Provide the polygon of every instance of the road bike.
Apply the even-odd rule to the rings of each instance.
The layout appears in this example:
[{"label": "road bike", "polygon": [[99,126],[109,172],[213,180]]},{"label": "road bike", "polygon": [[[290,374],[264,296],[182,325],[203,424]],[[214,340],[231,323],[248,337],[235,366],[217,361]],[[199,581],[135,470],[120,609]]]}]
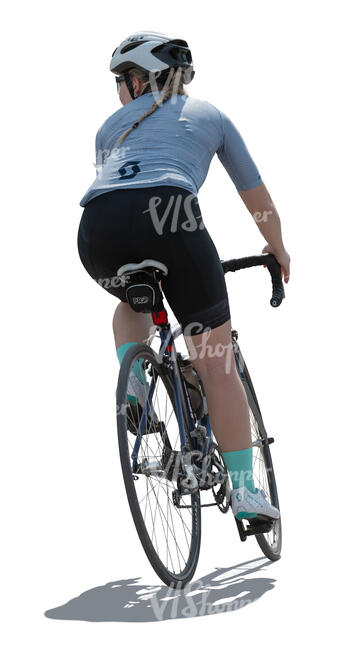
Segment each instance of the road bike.
[{"label": "road bike", "polygon": [[[168,273],[168,267],[158,260],[146,259],[138,263],[127,263],[117,270],[117,279],[126,289],[126,299],[135,312],[152,313],[155,334],[159,341],[159,351],[146,343],[133,344],[126,352],[120,368],[116,394],[117,427],[120,459],[127,496],[134,523],[146,555],[154,570],[164,583],[173,588],[181,588],[191,580],[196,570],[200,550],[201,534],[201,507],[217,506],[222,513],[227,513],[231,504],[231,494],[229,474],[211,429],[203,383],[188,356],[176,350],[176,340],[184,332],[178,323],[171,329],[163,302],[163,294],[160,282]],[[253,473],[255,486],[264,489],[270,503],[279,509],[278,495],[270,448],[275,439],[267,434],[256,394],[238,342],[238,332],[232,329],[231,338],[236,366],[248,399],[253,451]],[[241,542],[254,535],[264,555],[274,562],[280,558],[282,539],[281,518],[274,520],[261,514],[248,520],[248,525],[234,517]],[[280,265],[271,253],[222,261],[223,273],[265,264],[271,276],[272,284],[271,306],[278,307],[285,296]],[[212,495],[211,501],[202,504],[201,494]]]}]

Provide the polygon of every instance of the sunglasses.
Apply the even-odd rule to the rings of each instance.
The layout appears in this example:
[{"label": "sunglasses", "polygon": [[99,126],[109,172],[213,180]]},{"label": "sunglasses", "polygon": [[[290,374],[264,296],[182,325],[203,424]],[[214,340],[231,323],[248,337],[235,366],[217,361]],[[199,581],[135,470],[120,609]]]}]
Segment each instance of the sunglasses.
[{"label": "sunglasses", "polygon": [[115,79],[117,87],[117,92],[121,91],[120,90],[120,86],[121,82],[125,80],[125,76],[123,75],[121,76],[116,76]]}]

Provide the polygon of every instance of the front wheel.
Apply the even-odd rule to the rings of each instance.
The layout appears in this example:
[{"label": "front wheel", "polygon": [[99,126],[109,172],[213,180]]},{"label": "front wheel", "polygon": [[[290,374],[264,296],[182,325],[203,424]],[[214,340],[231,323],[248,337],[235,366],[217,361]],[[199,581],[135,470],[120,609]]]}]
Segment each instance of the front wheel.
[{"label": "front wheel", "polygon": [[[262,426],[262,420],[254,404],[249,406],[252,441],[253,455],[253,476],[255,485],[260,489],[264,489],[268,500],[272,505],[279,509],[279,504],[277,488],[270,449],[267,443],[267,435]],[[257,541],[262,551],[270,560],[275,561],[280,558],[282,543],[282,531],[281,516],[278,520],[274,520],[272,528],[269,532],[255,535]]]},{"label": "front wheel", "polygon": [[[178,505],[190,507],[179,508],[173,494],[181,478],[180,466],[181,450],[178,419],[177,419],[172,381],[170,373],[160,361],[157,354],[149,346],[142,344],[135,344],[128,350],[121,364],[116,395],[117,407],[117,424],[120,458],[127,496],[134,523],[146,555],[155,571],[165,584],[172,587],[182,587],[191,580],[195,572],[200,551],[201,521],[200,496],[199,492],[181,497]],[[138,397],[133,399],[133,382],[131,385],[136,360],[140,362],[142,382],[138,392]],[[145,419],[146,407],[150,384],[153,388],[151,407]],[[141,425],[142,436],[138,433]]]},{"label": "front wheel", "polygon": [[[268,501],[280,511],[276,481],[268,439],[258,402],[250,375],[237,341],[237,333],[233,333],[233,344],[236,363],[247,396],[249,407],[250,423],[253,453],[253,476],[255,486],[265,491]],[[274,561],[278,560],[280,556],[282,544],[282,527],[281,518],[274,520],[271,530],[266,533],[260,533],[255,535],[257,541],[265,556]]]}]

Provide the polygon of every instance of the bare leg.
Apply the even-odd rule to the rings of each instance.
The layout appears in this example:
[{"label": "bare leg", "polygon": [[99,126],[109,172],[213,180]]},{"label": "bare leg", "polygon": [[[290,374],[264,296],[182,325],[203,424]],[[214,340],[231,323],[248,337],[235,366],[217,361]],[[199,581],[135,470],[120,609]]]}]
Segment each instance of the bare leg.
[{"label": "bare leg", "polygon": [[[191,337],[185,336],[185,342],[194,366],[200,375],[205,389],[212,431],[222,451],[233,451],[250,447],[251,441],[249,410],[246,394],[236,368],[231,339],[231,320],[224,324],[205,333],[199,334]],[[153,323],[151,314],[137,313],[126,303],[122,302],[116,308],[113,319],[113,326],[116,348],[127,342],[145,342],[152,331]]]},{"label": "bare leg", "polygon": [[155,327],[154,326],[151,314],[141,313],[137,313],[130,307],[128,303],[120,302],[116,308],[113,319],[113,328],[116,348],[120,347],[123,343],[132,342],[145,343],[151,332],[151,327]]},{"label": "bare leg", "polygon": [[[127,302],[120,302],[115,310],[113,320],[113,327],[116,349],[124,343],[131,342],[145,343],[147,339],[156,329],[152,318],[152,314],[138,313],[133,310]],[[162,290],[161,281],[159,281],[160,290]]]},{"label": "bare leg", "polygon": [[244,449],[251,447],[251,439],[249,409],[247,397],[236,367],[231,338],[231,320],[224,324],[207,332],[192,336],[184,336],[186,345],[193,364],[200,376],[204,385],[208,407],[211,427],[222,452]]}]

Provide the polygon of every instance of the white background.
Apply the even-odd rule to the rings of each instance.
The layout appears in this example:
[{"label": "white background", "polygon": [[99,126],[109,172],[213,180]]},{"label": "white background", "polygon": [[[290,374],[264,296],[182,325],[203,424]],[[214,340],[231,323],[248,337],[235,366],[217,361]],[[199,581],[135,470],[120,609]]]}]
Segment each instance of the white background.
[{"label": "white background", "polygon": [[[288,647],[310,640],[331,643],[337,632],[343,588],[343,423],[341,414],[344,327],[342,261],[344,235],[343,166],[344,151],[343,48],[342,3],[309,1],[183,2],[37,2],[7,4],[2,29],[2,187],[1,198],[2,328],[2,426],[1,471],[2,521],[1,582],[6,638],[4,648],[114,648],[123,634],[144,648],[190,643]],[[112,51],[130,33],[143,28],[166,32],[188,39],[197,73],[187,92],[224,110],[240,131],[280,214],[284,243],[291,256],[291,277],[282,306],[273,310],[269,303],[271,288],[268,272],[262,268],[226,275],[233,326],[239,333],[239,342],[253,378],[267,430],[276,440],[272,450],[279,491],[284,536],[281,561],[267,562],[253,537],[241,543],[231,512],[225,518],[214,508],[204,509],[201,555],[195,578],[208,586],[207,599],[231,601],[241,593],[252,602],[240,610],[208,615],[169,617],[163,621],[154,621],[140,590],[149,586],[164,589],[141,548],[128,508],[118,457],[114,398],[118,372],[111,321],[118,301],[91,280],[81,263],[77,251],[77,232],[82,212],[79,201],[94,178],[94,138],[99,125],[120,106],[109,64]],[[203,217],[222,259],[261,253],[265,242],[216,156],[198,196]],[[209,576],[220,567],[216,581]]]}]

